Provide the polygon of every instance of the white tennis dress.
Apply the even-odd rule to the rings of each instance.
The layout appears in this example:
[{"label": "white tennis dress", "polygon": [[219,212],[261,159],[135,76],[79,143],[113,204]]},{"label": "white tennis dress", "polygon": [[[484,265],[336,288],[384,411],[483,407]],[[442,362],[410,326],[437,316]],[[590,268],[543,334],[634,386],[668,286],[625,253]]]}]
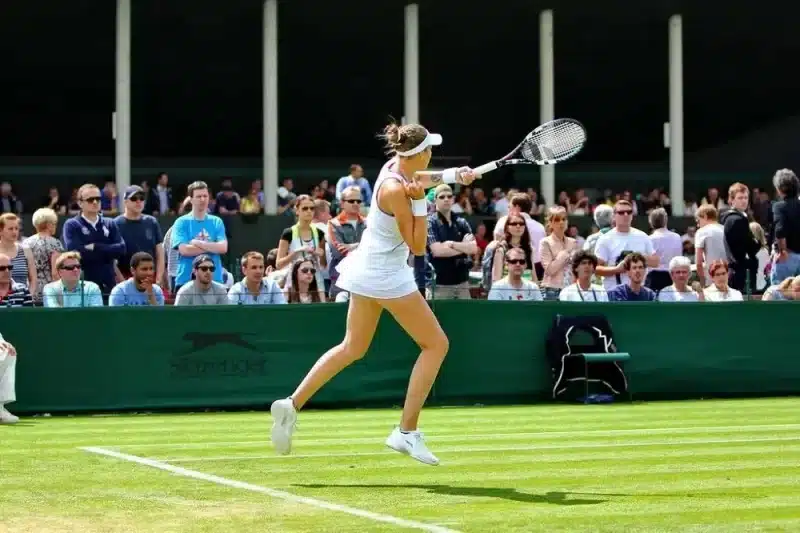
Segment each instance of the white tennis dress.
[{"label": "white tennis dress", "polygon": [[370,209],[366,219],[366,227],[358,247],[347,255],[337,267],[340,274],[336,284],[341,289],[351,293],[377,299],[391,299],[405,296],[418,290],[413,271],[408,262],[410,251],[402,237],[395,217],[382,211],[377,203],[378,193],[383,183],[388,179],[394,179],[404,183],[408,182],[403,176],[395,171],[397,160],[393,158],[382,167],[374,187]]}]

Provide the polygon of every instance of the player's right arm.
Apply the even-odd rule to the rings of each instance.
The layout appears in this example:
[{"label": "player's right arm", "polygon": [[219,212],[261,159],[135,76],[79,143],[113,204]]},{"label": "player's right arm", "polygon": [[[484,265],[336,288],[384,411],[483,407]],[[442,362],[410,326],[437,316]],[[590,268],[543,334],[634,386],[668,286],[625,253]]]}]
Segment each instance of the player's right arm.
[{"label": "player's right arm", "polygon": [[393,214],[395,218],[402,237],[415,256],[425,255],[427,242],[427,210],[424,215],[414,216],[409,200],[424,200],[424,189],[417,183],[407,185],[410,190],[407,194],[407,187],[396,180],[385,180],[380,188],[378,202],[382,209]]}]

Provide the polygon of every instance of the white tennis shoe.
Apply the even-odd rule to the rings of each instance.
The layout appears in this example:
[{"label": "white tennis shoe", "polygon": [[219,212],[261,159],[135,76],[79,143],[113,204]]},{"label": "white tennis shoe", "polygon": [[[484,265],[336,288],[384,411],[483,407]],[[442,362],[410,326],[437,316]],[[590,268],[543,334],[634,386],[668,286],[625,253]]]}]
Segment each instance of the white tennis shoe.
[{"label": "white tennis shoe", "polygon": [[0,424],[15,424],[19,422],[19,418],[11,413],[2,405],[0,405]]},{"label": "white tennis shoe", "polygon": [[271,434],[271,439],[276,452],[282,455],[286,455],[291,452],[293,431],[294,432],[297,419],[297,412],[291,398],[286,398],[272,403],[271,408],[271,413],[274,419]]},{"label": "white tennis shoe", "polygon": [[419,431],[415,431],[404,433],[400,431],[399,427],[396,427],[389,436],[386,441],[386,445],[397,452],[405,454],[425,464],[434,466],[439,464],[439,460],[427,447],[425,443],[423,434]]}]

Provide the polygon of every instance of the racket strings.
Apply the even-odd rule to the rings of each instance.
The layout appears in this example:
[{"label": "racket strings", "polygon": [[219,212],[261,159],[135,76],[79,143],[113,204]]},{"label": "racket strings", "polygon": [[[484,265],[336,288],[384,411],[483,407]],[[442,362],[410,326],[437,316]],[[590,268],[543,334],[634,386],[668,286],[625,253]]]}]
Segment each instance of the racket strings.
[{"label": "racket strings", "polygon": [[585,130],[580,125],[570,121],[556,121],[534,131],[524,143],[520,151],[522,156],[527,160],[535,162],[554,162],[566,159],[578,153],[584,145],[586,138]]}]

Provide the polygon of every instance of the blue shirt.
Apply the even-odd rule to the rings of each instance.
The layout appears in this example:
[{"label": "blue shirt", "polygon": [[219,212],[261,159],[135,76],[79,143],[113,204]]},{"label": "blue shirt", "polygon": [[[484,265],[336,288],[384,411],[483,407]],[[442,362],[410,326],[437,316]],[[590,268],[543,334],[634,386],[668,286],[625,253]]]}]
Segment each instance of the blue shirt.
[{"label": "blue shirt", "polygon": [[[125,244],[116,225],[112,219],[100,216],[94,226],[80,214],[65,221],[63,229],[63,241],[67,251],[78,251],[81,255],[81,262],[84,278],[97,284],[103,292],[108,293],[114,285],[115,277],[113,262],[126,253]],[[94,245],[91,251],[85,247],[90,244]]]},{"label": "blue shirt", "polygon": [[61,279],[47,284],[43,289],[43,299],[44,307],[49,308],[101,307],[103,306],[102,294],[98,285],[90,281],[79,282],[73,290],[68,290],[63,284]]},{"label": "blue shirt", "polygon": [[656,301],[656,293],[649,288],[642,286],[639,292],[635,293],[627,284],[620,284],[607,291],[609,301]]},{"label": "blue shirt", "polygon": [[[109,306],[147,306],[151,305],[147,294],[137,289],[134,279],[132,278],[117,284],[110,293]],[[164,296],[161,288],[157,285],[153,285],[153,290],[158,307],[164,305]]]},{"label": "blue shirt", "polygon": [[284,295],[282,291],[275,281],[271,279],[263,278],[259,294],[255,296],[248,290],[245,284],[246,280],[235,283],[228,292],[228,299],[231,304],[248,305],[281,304],[286,304]]},{"label": "blue shirt", "polygon": [[163,242],[161,229],[157,220],[152,216],[148,215],[144,215],[138,220],[127,219],[123,214],[113,219],[126,245],[126,249],[125,254],[120,257],[118,261],[118,269],[126,276],[130,276],[130,261],[132,256],[137,252],[145,252],[151,255],[155,261],[156,255],[156,247]]},{"label": "blue shirt", "polygon": [[[181,244],[191,244],[192,240],[196,239],[211,242],[223,242],[227,240],[224,224],[219,217],[208,214],[201,220],[195,219],[192,213],[178,217],[172,229],[172,241],[169,245],[177,250]],[[176,277],[176,285],[183,285],[191,281],[193,256],[180,255],[178,265]],[[211,258],[216,269],[213,275],[213,280],[219,283],[223,283],[223,269],[220,255],[207,252],[202,252]]]}]

